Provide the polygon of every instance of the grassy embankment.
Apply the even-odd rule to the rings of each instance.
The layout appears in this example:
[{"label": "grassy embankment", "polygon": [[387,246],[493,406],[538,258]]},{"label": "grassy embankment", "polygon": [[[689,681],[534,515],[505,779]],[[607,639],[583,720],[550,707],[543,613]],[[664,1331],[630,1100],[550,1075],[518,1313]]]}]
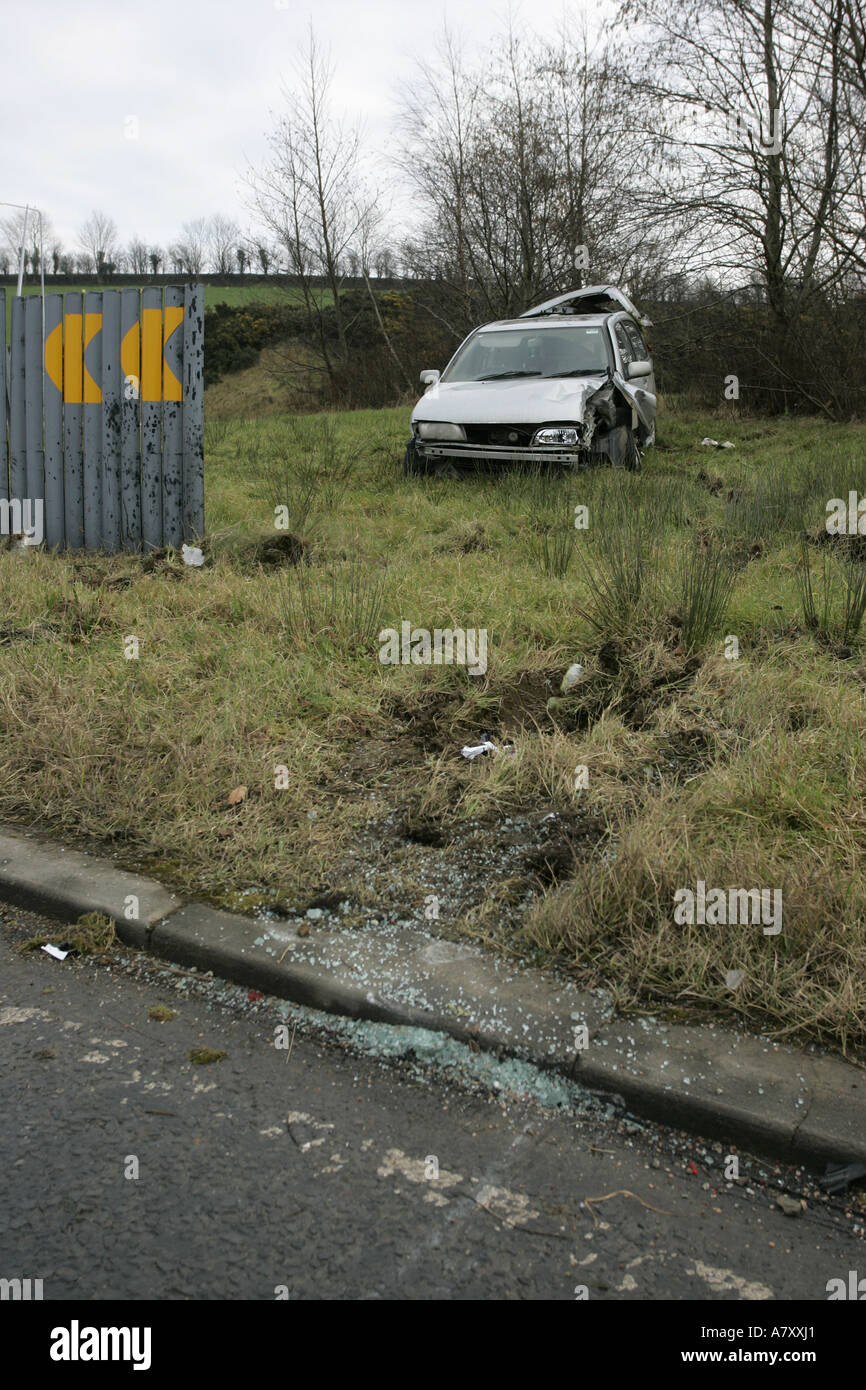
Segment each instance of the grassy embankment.
[{"label": "grassy embankment", "polygon": [[[408,411],[354,412],[331,418],[211,418],[207,430],[207,567],[187,569],[175,558],[0,554],[5,611],[0,637],[1,817],[95,845],[186,890],[235,908],[278,902],[291,915],[328,890],[346,899],[335,917],[361,931],[369,918],[424,922],[425,902],[439,898],[439,931],[537,962],[559,962],[585,983],[611,987],[621,1007],[741,1016],[782,1036],[821,1039],[856,1053],[866,1042],[866,782],[863,763],[865,662],[859,634],[844,631],[844,598],[865,568],[854,546],[823,533],[826,500],[862,486],[863,428],[810,421],[700,418],[669,405],[641,477],[601,470],[566,479],[519,475],[450,481],[404,479],[400,467]],[[418,627],[486,628],[489,669],[475,678],[457,666],[381,666],[377,632],[406,620]],[[711,886],[783,889],[783,928],[674,924],[673,893],[700,880]],[[469,764],[458,750],[485,731],[514,750]],[[546,704],[572,661],[585,665],[584,677],[553,715]],[[287,502],[296,543],[274,552],[273,505]],[[816,612],[810,620],[802,556],[809,558]],[[733,451],[699,447],[703,434],[734,440]],[[575,504],[589,506],[589,529],[573,528]],[[123,659],[126,635],[139,636],[139,660]]]}]

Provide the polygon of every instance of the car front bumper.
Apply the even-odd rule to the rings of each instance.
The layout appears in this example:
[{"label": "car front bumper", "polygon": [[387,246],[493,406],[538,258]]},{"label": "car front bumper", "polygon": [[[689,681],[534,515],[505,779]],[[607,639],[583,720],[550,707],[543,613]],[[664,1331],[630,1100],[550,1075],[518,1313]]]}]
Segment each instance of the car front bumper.
[{"label": "car front bumper", "polygon": [[454,462],[461,460],[467,463],[480,461],[506,463],[521,462],[536,463],[543,462],[556,463],[573,467],[585,466],[590,457],[590,450],[577,446],[568,447],[542,446],[516,447],[469,443],[437,443],[415,440],[415,447],[418,458],[423,460],[438,461],[448,460]]}]

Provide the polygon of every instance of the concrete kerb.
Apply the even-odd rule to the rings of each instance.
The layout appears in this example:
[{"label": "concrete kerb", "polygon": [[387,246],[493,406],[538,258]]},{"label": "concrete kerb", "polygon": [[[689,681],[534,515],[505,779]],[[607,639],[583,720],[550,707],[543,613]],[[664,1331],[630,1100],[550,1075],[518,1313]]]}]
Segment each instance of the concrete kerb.
[{"label": "concrete kerb", "polygon": [[[709,1026],[668,1025],[653,1019],[617,1019],[600,992],[588,993],[542,972],[519,968],[472,947],[444,941],[407,924],[396,941],[372,932],[322,930],[302,939],[287,923],[267,924],[180,899],[154,880],[118,869],[106,860],[17,832],[0,833],[0,896],[20,906],[72,920],[89,910],[111,916],[123,944],[182,966],[191,966],[318,1010],[391,1024],[431,1029],[504,1057],[517,1057],[557,1071],[592,1090],[616,1094],[637,1114],[778,1158],[823,1166],[826,1161],[866,1161],[866,1072],[839,1058]],[[583,1024],[590,1046],[578,1049],[575,1034]],[[138,899],[136,917],[127,916],[131,897]]]},{"label": "concrete kerb", "polygon": [[23,907],[75,920],[84,913],[101,912],[114,920],[118,935],[123,942],[138,949],[146,949],[148,931],[157,922],[181,906],[181,900],[157,881],[117,869],[110,861],[46,841],[33,834],[0,833],[0,891],[5,899]]}]

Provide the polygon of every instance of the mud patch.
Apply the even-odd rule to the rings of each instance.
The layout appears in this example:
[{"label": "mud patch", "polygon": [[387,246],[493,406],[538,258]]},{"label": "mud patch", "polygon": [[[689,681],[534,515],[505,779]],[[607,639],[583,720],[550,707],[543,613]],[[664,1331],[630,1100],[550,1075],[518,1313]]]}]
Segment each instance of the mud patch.
[{"label": "mud patch", "polygon": [[483,524],[479,521],[466,523],[457,528],[447,537],[445,541],[435,548],[435,554],[456,554],[463,555],[475,552],[483,552],[488,551],[493,547]]},{"label": "mud patch", "polygon": [[310,552],[308,544],[298,535],[286,532],[275,536],[273,535],[257,540],[240,552],[239,558],[242,564],[254,567],[260,565],[266,567],[296,566],[301,563],[310,563]]},{"label": "mud patch", "polygon": [[452,751],[457,758],[464,743],[477,743],[483,733],[497,742],[507,741],[526,729],[549,730],[552,726],[546,702],[558,689],[562,671],[558,666],[545,669],[520,671],[508,682],[480,687],[481,700],[473,701],[471,690],[449,690],[425,682],[410,692],[396,692],[386,698],[384,710],[424,753]]},{"label": "mud patch", "polygon": [[670,652],[652,669],[643,668],[612,642],[604,645],[605,660],[599,669],[585,676],[573,693],[556,708],[556,721],[564,730],[581,731],[589,728],[608,712],[615,713],[631,729],[640,730],[646,727],[658,709],[670,701],[674,694],[691,680],[700,667],[700,659]]}]

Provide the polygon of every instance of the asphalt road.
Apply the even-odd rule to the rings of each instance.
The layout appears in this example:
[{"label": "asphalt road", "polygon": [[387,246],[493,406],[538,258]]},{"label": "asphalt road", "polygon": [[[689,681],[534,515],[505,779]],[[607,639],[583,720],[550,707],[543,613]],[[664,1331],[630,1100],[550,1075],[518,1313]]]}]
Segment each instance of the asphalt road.
[{"label": "asphalt road", "polygon": [[[590,1300],[826,1300],[826,1281],[866,1267],[861,1199],[822,1201],[807,1175],[740,1156],[741,1183],[723,1181],[721,1147],[604,1111],[602,1103],[558,1111],[509,1092],[506,1070],[498,1094],[467,1078],[404,1059],[390,1062],[357,1050],[351,1028],[336,1038],[308,1013],[173,969],[130,955],[97,962],[19,952],[21,941],[41,930],[63,939],[62,926],[0,906],[0,1278],[42,1278],[45,1299],[388,1299],[573,1300],[584,1291]],[[791,1218],[773,1206],[781,1185],[789,1195],[806,1193],[806,1209]],[[226,1052],[217,1064],[193,1065],[189,1053],[199,1046]],[[274,1048],[274,1029],[287,1016],[292,1050]],[[148,1018],[158,1004],[177,1011],[167,1023]]]}]

